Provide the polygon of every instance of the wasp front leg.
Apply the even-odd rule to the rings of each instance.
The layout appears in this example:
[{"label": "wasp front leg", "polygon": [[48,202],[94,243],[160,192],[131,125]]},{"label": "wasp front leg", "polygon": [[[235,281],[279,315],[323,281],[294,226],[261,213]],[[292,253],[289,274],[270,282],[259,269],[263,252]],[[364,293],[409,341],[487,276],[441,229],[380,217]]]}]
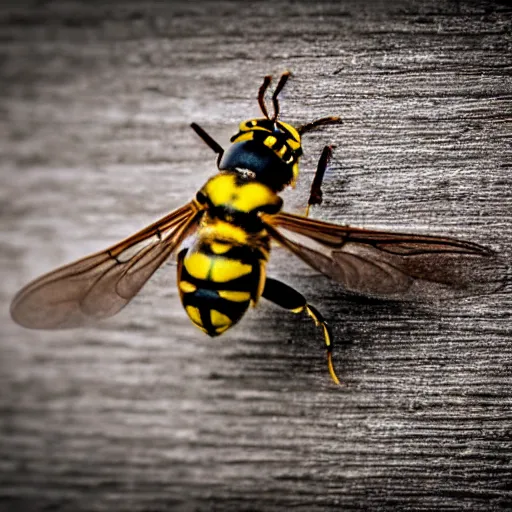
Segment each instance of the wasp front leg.
[{"label": "wasp front leg", "polygon": [[205,130],[196,123],[191,123],[191,127],[200,138],[217,154],[217,167],[222,157],[224,152],[224,150],[221,145],[214,140]]},{"label": "wasp front leg", "polygon": [[325,146],[319,160],[310,191],[310,194],[305,214],[306,218],[309,214],[310,208],[313,205],[320,205],[323,199],[321,187],[327,166],[332,155],[333,146]]},{"label": "wasp front leg", "polygon": [[327,354],[328,369],[331,377],[334,382],[339,385],[340,383],[333,366],[332,359],[333,338],[330,328],[318,310],[309,304],[303,295],[283,282],[267,277],[263,291],[262,296],[268,300],[294,313],[306,312],[314,321],[316,325],[321,327],[323,331]]}]

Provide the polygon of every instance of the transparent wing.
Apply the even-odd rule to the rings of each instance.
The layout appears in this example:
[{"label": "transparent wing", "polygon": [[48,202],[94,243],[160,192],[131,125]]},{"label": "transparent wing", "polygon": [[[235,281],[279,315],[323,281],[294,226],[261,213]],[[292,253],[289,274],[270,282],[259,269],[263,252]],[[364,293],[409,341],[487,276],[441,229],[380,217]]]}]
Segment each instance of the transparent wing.
[{"label": "transparent wing", "polygon": [[25,327],[41,329],[57,329],[77,327],[89,323],[91,319],[99,319],[109,317],[120,311],[139,291],[145,283],[163,262],[167,259],[185,237],[195,228],[202,213],[192,201],[128,238],[103,251],[91,255],[46,274],[33,281],[20,290],[11,303],[11,315],[15,322]]},{"label": "transparent wing", "polygon": [[503,286],[503,274],[507,268],[491,250],[471,242],[460,241],[452,238],[376,231],[337,225],[286,213],[274,215],[261,215],[269,233],[276,241],[291,251],[312,267],[344,285],[346,290],[371,296],[393,298],[403,300],[420,300],[489,293]]}]

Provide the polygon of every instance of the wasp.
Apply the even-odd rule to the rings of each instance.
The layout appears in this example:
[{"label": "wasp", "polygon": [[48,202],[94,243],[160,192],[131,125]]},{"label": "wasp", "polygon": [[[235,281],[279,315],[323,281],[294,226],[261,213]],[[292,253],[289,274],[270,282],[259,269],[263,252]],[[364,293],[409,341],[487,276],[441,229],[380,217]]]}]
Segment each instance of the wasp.
[{"label": "wasp", "polygon": [[[173,254],[177,254],[177,283],[182,304],[192,323],[211,337],[221,334],[240,321],[250,306],[255,306],[262,297],[294,313],[304,312],[321,328],[325,343],[329,373],[335,383],[340,384],[332,363],[333,336],[327,323],[319,311],[299,292],[285,283],[265,275],[272,242],[276,242],[315,269],[342,284],[347,291],[371,296],[396,298],[439,297],[462,294],[475,288],[476,280],[460,271],[469,263],[480,265],[494,256],[494,252],[483,246],[446,237],[388,232],[338,225],[308,218],[310,207],[322,203],[322,180],[332,152],[332,146],[326,146],[321,154],[311,188],[306,214],[302,216],[282,211],[283,201],[279,194],[286,187],[294,185],[299,175],[299,161],[302,154],[301,136],[317,127],[342,123],[339,117],[326,117],[295,127],[279,120],[280,109],[278,97],[291,74],[287,71],[281,77],[271,97],[273,114],[269,115],[265,96],[271,83],[271,76],[265,77],[258,93],[258,101],[263,117],[242,122],[226,151],[199,125],[192,123],[192,127],[202,140],[217,154],[217,173],[207,181],[191,201],[126,239],[108,248],[43,275],[22,288],[12,300],[11,315],[15,322],[27,328],[44,329],[73,328],[114,315],[130,302],[156,270]],[[180,248],[185,239],[193,241],[185,248]]]}]

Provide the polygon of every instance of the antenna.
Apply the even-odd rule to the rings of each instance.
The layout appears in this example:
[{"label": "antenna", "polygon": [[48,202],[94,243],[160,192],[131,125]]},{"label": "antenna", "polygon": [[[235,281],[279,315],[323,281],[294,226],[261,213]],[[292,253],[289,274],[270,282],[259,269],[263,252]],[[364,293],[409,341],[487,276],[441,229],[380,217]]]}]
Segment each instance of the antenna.
[{"label": "antenna", "polygon": [[258,94],[258,101],[259,105],[264,117],[275,122],[279,115],[280,110],[279,105],[278,96],[285,85],[288,79],[291,75],[290,71],[285,71],[282,75],[274,92],[272,96],[272,101],[274,113],[271,119],[269,116],[265,101],[265,94],[272,80],[272,76],[270,75],[265,76],[262,84],[260,87]]}]

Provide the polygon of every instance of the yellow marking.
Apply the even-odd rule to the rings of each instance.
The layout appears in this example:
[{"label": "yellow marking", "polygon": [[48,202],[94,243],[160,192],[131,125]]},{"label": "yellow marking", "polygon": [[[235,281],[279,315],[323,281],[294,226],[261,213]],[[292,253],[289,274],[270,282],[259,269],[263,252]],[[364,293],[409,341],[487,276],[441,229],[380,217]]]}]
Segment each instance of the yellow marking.
[{"label": "yellow marking", "polygon": [[324,335],[325,343],[327,347],[331,347],[331,340],[326,326],[322,322],[321,326],[322,324]]},{"label": "yellow marking", "polygon": [[272,149],[274,145],[277,141],[276,137],[270,135],[264,139],[263,143],[268,147]]},{"label": "yellow marking", "polygon": [[239,126],[239,131],[241,132],[245,132],[250,131],[255,124],[254,125],[254,120],[248,120],[250,121],[245,121],[240,123]]},{"label": "yellow marking", "polygon": [[233,138],[231,142],[234,143],[242,142],[244,141],[251,140],[255,137],[251,127],[251,131],[245,131],[234,138]]},{"label": "yellow marking", "polygon": [[[277,156],[283,157],[283,156],[286,152],[288,148],[287,149],[286,145],[283,145],[281,149],[275,152],[279,155]],[[285,163],[289,163],[291,162],[287,162]]]},{"label": "yellow marking", "polygon": [[216,220],[207,225],[203,230],[203,233],[206,238],[212,237],[228,240],[245,246],[248,242],[248,233],[241,228],[225,221]]},{"label": "yellow marking", "polygon": [[[307,313],[314,321],[316,326],[320,325],[320,323],[318,319],[311,309],[310,308],[306,306],[305,308]],[[326,345],[329,345],[330,343],[329,337],[328,336],[328,332],[324,326],[324,335],[326,339]]]},{"label": "yellow marking", "polygon": [[289,137],[287,141],[292,149],[296,150],[296,149],[300,148],[300,139],[301,141],[300,135],[296,129],[292,126],[289,124],[282,122],[278,122],[279,126],[287,131],[288,131],[291,136],[292,137]]},{"label": "yellow marking", "polygon": [[232,203],[234,208],[243,212],[250,212],[257,208],[265,205],[278,203],[278,196],[268,187],[260,183],[253,182],[246,184],[242,187],[238,199]]},{"label": "yellow marking", "polygon": [[301,307],[290,310],[293,313],[299,313],[303,311],[304,309],[304,308],[302,305]]},{"label": "yellow marking", "polygon": [[263,246],[258,246],[262,254],[262,256],[265,262],[267,262],[270,254],[268,249]]},{"label": "yellow marking", "polygon": [[293,187],[295,187],[297,178],[299,173],[299,171],[298,162],[295,162],[292,168],[293,177],[291,183],[289,184]]},{"label": "yellow marking", "polygon": [[335,372],[332,360],[332,354],[331,352],[332,348],[332,344],[327,327],[324,321],[320,322],[317,317],[310,308],[306,306],[305,309],[308,314],[315,322],[316,326],[321,326],[323,330],[325,344],[327,348],[327,355],[328,369],[331,377],[335,384],[339,385],[341,384]]},{"label": "yellow marking", "polygon": [[250,131],[252,132],[256,130],[265,131],[270,133],[270,130],[268,128],[258,125],[258,120],[267,121],[264,119],[253,119],[255,120],[251,120],[245,121],[239,124],[239,131],[241,132],[245,132]]},{"label": "yellow marking", "polygon": [[331,352],[327,352],[328,369],[331,377],[335,384],[340,385],[341,385],[341,383],[338,378],[335,372],[332,360],[332,354]]},{"label": "yellow marking", "polygon": [[212,265],[212,260],[208,256],[198,252],[196,252],[187,255],[184,260],[184,265],[189,274],[198,279],[207,279]]},{"label": "yellow marking", "polygon": [[[210,313],[211,321],[213,326],[219,328],[217,327],[222,327],[227,326],[226,328],[230,326],[232,323],[231,319],[227,316],[223,314],[216,310],[212,309]],[[215,330],[218,331],[218,329]]]},{"label": "yellow marking", "polygon": [[253,181],[241,184],[236,184],[237,176],[232,173],[223,173],[215,176],[207,182],[204,188],[204,192],[215,206],[229,206],[236,210],[243,212],[250,212],[261,206],[277,204],[279,202],[279,198],[277,194],[264,184]]},{"label": "yellow marking", "polygon": [[217,327],[215,330],[216,333],[219,334],[223,333],[224,332],[231,327],[231,323],[230,325],[226,325],[221,327]]},{"label": "yellow marking", "polygon": [[224,283],[245,275],[250,273],[252,270],[252,266],[237,260],[233,260],[225,258],[214,260],[209,278],[217,283]]},{"label": "yellow marking", "polygon": [[216,242],[212,242],[210,245],[211,251],[215,254],[223,254],[230,250],[232,246],[231,244],[227,243]]},{"label": "yellow marking", "polygon": [[192,306],[188,305],[190,306],[186,306],[186,311],[188,315],[194,324],[195,324],[199,327],[202,327],[202,324],[199,309],[196,307]]},{"label": "yellow marking", "polygon": [[224,291],[219,291],[218,293],[220,297],[230,301],[237,302],[242,302],[250,300],[250,292],[242,291],[238,291],[222,290]]},{"label": "yellow marking", "polygon": [[187,293],[191,293],[195,291],[196,291],[197,287],[193,284],[189,282],[185,281],[180,281],[179,283],[179,287],[182,292]]}]

